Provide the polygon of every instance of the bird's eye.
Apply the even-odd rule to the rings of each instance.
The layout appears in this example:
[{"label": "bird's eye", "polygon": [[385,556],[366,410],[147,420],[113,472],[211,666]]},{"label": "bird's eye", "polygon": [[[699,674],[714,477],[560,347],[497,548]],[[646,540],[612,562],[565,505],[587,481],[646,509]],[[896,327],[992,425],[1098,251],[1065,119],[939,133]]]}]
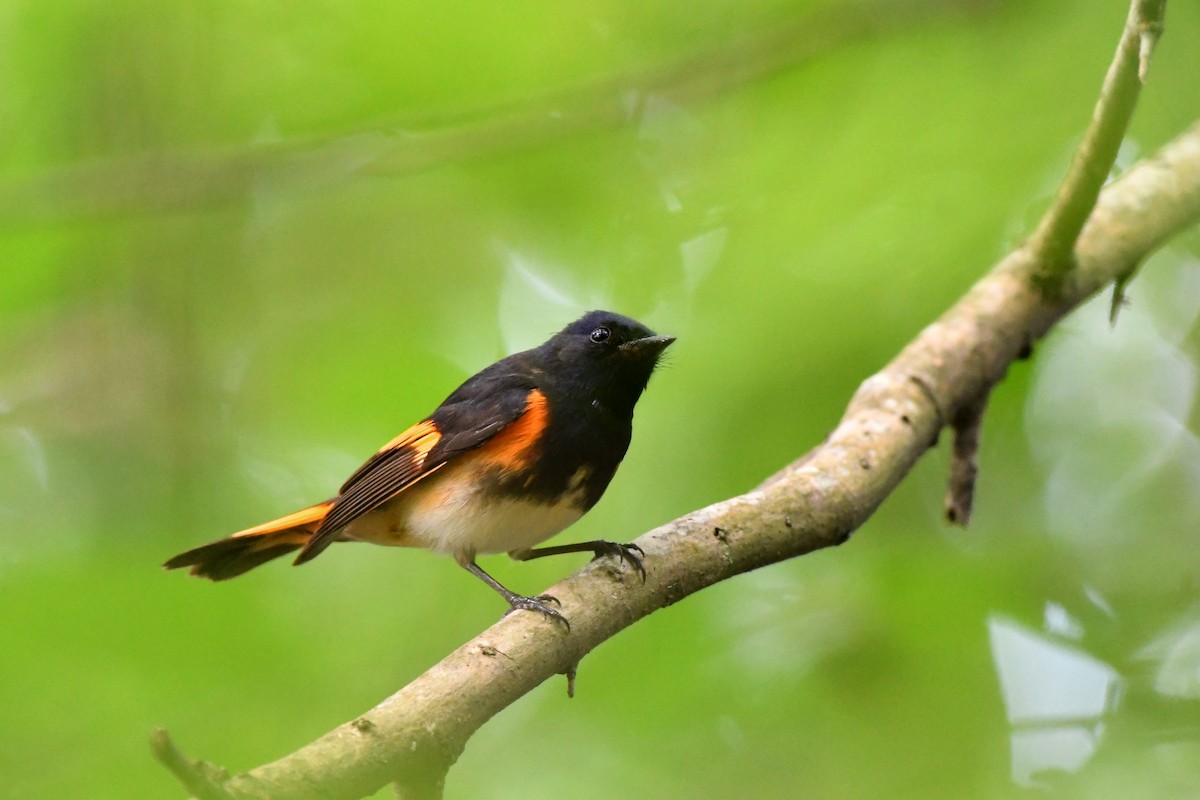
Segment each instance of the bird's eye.
[{"label": "bird's eye", "polygon": [[591,342],[602,343],[607,341],[611,336],[611,332],[609,328],[604,326],[600,326],[593,330],[590,335]]}]

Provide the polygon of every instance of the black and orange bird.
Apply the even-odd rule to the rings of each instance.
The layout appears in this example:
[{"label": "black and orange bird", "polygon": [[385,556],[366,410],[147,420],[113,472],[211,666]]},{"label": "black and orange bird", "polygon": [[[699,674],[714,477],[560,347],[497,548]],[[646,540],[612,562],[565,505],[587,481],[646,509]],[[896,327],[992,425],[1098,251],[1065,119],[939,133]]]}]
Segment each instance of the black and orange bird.
[{"label": "black and orange bird", "polygon": [[581,518],[603,495],[630,444],[634,409],[664,351],[675,338],[656,334],[634,320],[607,311],[591,311],[539,346],[507,357],[472,376],[445,399],[434,412],[387,443],[354,472],[331,499],[177,555],[163,565],[168,569],[190,567],[190,573],[216,581],[232,578],[274,558],[299,550],[295,565],[312,560],[335,541],[360,541],[383,545],[423,547],[449,556],[504,597],[511,609],[535,610],[568,626],[551,595],[528,597],[510,591],[476,564],[476,555],[505,552],[519,561],[578,551],[619,558],[645,576],[640,547],[601,540],[534,548]]}]

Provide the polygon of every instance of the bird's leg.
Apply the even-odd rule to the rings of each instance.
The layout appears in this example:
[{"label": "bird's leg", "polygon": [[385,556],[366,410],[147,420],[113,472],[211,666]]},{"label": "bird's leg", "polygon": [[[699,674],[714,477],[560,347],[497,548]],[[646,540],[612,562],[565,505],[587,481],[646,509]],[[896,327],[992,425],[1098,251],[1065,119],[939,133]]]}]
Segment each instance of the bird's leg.
[{"label": "bird's leg", "polygon": [[509,611],[505,615],[515,610],[520,609],[537,611],[550,618],[563,624],[569,632],[571,623],[561,613],[547,605],[552,602],[557,605],[561,605],[557,599],[550,595],[541,595],[534,597],[528,597],[517,594],[506,588],[471,560],[463,564],[464,568],[486,583],[504,598],[510,606]]},{"label": "bird's leg", "polygon": [[643,583],[646,579],[646,572],[642,559],[644,553],[638,545],[632,543],[622,544],[604,540],[591,541],[540,548],[509,551],[509,556],[516,560],[525,561],[555,555],[580,552],[592,552],[594,560],[604,556],[617,557],[640,573]]}]

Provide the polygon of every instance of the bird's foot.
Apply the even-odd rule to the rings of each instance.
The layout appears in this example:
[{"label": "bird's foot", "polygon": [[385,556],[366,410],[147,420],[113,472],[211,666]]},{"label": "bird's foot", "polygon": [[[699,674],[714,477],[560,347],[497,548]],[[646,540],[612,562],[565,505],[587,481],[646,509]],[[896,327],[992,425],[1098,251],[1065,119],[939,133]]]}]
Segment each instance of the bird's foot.
[{"label": "bird's foot", "polygon": [[506,597],[510,607],[505,616],[517,610],[525,610],[536,611],[553,620],[562,623],[568,632],[570,631],[570,624],[566,617],[548,604],[552,603],[557,606],[561,607],[560,601],[552,595],[545,594],[532,597],[525,597],[514,593]]},{"label": "bird's foot", "polygon": [[599,540],[594,543],[594,560],[607,556],[620,558],[622,562],[637,570],[644,584],[647,575],[642,558],[645,552],[637,545],[632,543],[623,544],[604,540]]}]

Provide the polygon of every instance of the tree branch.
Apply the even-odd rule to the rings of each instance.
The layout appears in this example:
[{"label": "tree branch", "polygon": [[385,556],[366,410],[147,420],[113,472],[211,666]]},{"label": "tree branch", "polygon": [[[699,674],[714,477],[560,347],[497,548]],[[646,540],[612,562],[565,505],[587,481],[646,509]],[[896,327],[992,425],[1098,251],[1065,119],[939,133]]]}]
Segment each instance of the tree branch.
[{"label": "tree branch", "polygon": [[[840,423],[825,442],[751,492],[690,513],[639,538],[650,574],[644,584],[612,564],[597,562],[551,588],[573,620],[570,633],[536,614],[508,616],[370,711],[284,758],[228,779],[217,767],[184,758],[163,731],[155,733],[154,753],[191,791],[201,798],[359,798],[392,781],[402,797],[440,797],[445,774],[472,734],[495,714],[552,675],[573,673],[584,654],[632,623],[699,590],[737,574],[845,541],[880,505],[949,423],[956,435],[947,512],[964,523],[971,510],[979,430],[987,395],[1015,359],[1022,357],[1063,316],[1108,283],[1121,279],[1167,238],[1200,219],[1200,123],[1100,192],[1136,98],[1135,80],[1161,27],[1163,0],[1134,0],[1128,24],[1092,123],[1062,189],[1033,238],[1005,258],[937,321],[928,327],[883,370],[861,384]],[[1046,275],[1054,275],[1054,292],[1044,292]]]},{"label": "tree branch", "polygon": [[[1113,166],[1147,72],[1152,49],[1162,32],[1166,0],[1132,0],[1124,30],[1107,74],[1088,129],[1074,155],[1061,187],[1027,246],[1039,266],[1037,275],[1042,289],[1051,296],[1060,292],[1064,277],[1075,264],[1074,249],[1080,233]],[[972,511],[983,417],[992,384],[982,386],[978,395],[955,411],[949,422],[954,434],[945,510],[949,522],[966,526]],[[1115,324],[1116,314],[1123,301],[1123,289],[1137,267],[1135,262],[1115,278],[1110,318]]]},{"label": "tree branch", "polygon": [[1050,208],[1043,217],[1029,245],[1034,255],[1040,262],[1048,290],[1057,291],[1059,283],[1073,265],[1072,253],[1077,239],[1113,166],[1148,70],[1152,48],[1162,33],[1166,0],[1132,0],[1124,31],[1107,74],[1088,129],[1074,155],[1066,176]]},{"label": "tree branch", "polygon": [[1060,292],[1051,298],[1039,290],[1037,281],[1044,264],[1028,246],[1011,253],[937,321],[925,329],[886,368],[861,384],[839,425],[821,445],[753,491],[683,516],[639,538],[649,572],[646,583],[608,563],[596,562],[551,588],[573,620],[571,633],[535,614],[512,614],[497,623],[373,709],[286,757],[226,780],[220,788],[233,798],[359,798],[395,781],[407,797],[438,797],[444,775],[472,734],[492,716],[548,678],[570,671],[590,650],[639,619],[719,581],[750,570],[842,542],[870,516],[934,442],[940,429],[968,409],[1059,319],[1186,226],[1200,220],[1200,127],[1199,123],[1151,158],[1139,164],[1103,191],[1075,246],[1077,268],[1065,276]]}]

